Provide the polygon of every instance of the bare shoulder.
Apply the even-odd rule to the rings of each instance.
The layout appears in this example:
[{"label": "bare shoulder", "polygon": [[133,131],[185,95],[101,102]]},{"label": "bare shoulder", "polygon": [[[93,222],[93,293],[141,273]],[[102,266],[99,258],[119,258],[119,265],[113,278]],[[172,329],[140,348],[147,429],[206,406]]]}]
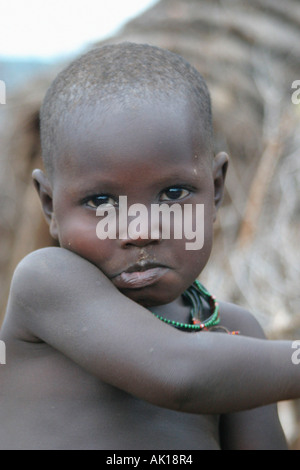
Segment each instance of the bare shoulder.
[{"label": "bare shoulder", "polygon": [[265,335],[261,326],[255,316],[247,310],[237,305],[230,303],[220,302],[220,309],[221,325],[225,327],[231,331],[239,331],[241,335],[246,336],[260,338],[265,338]]},{"label": "bare shoulder", "polygon": [[32,300],[36,303],[45,295],[50,292],[53,294],[53,289],[59,286],[57,279],[57,274],[63,267],[66,263],[70,263],[70,257],[66,250],[60,248],[51,247],[38,250],[31,253],[21,260],[17,266],[13,275],[11,285],[9,303],[9,308],[13,303],[13,310],[16,311],[16,307],[31,308]]},{"label": "bare shoulder", "polygon": [[50,247],[35,251],[26,256],[17,266],[12,279],[9,300],[3,326],[4,332],[10,331],[12,335],[27,340],[34,340],[33,327],[41,321],[41,317],[54,311],[66,312],[68,307],[74,303],[76,294],[79,289],[84,293],[85,287],[92,284],[99,289],[104,282],[106,290],[108,281],[98,268],[76,254],[62,248]]},{"label": "bare shoulder", "polygon": [[34,274],[40,274],[47,273],[48,275],[52,273],[55,274],[57,269],[63,269],[63,271],[72,270],[72,266],[76,267],[76,266],[87,264],[88,262],[76,254],[63,248],[57,247],[47,247],[34,251],[23,258],[18,265],[13,276],[13,282],[18,282],[20,278],[23,280],[29,275]]},{"label": "bare shoulder", "polygon": [[15,295],[19,297],[31,298],[34,294],[40,298],[46,295],[57,293],[61,290],[65,290],[67,287],[84,279],[88,282],[92,277],[100,278],[100,270],[86,260],[71,251],[62,248],[54,247],[48,247],[33,252],[26,256],[18,265],[14,273],[11,286],[11,295]]},{"label": "bare shoulder", "polygon": [[12,281],[12,285],[19,288],[26,287],[26,280],[28,276],[35,275],[36,281],[38,281],[38,274],[41,275],[44,273],[48,273],[49,274],[55,265],[62,264],[66,261],[70,262],[73,254],[62,248],[54,247],[49,247],[37,250],[29,254],[22,259],[17,266],[14,273]]}]

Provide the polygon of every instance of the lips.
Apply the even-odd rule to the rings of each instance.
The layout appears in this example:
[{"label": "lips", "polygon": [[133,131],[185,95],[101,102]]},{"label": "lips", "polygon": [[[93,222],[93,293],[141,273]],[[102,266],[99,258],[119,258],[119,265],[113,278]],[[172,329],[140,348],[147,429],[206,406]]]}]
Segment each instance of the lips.
[{"label": "lips", "polygon": [[150,286],[158,281],[168,270],[166,266],[154,264],[136,264],[130,267],[116,276],[112,278],[112,281],[117,288],[122,289],[136,289],[145,287]]}]

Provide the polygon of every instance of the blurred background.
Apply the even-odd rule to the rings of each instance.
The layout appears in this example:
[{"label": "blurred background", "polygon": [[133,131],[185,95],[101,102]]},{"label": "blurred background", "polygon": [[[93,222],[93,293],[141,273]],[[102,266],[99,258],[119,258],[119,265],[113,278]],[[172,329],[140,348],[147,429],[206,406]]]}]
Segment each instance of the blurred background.
[{"label": "blurred background", "polygon": [[[115,0],[106,1],[86,0],[39,2],[35,0],[2,0],[0,6],[1,21],[0,42],[0,78],[2,85],[0,100],[0,325],[5,311],[12,274],[18,262],[28,253],[38,248],[55,244],[49,235],[31,179],[32,169],[42,167],[39,134],[39,108],[46,90],[57,73],[75,57],[96,45],[127,40],[154,44],[181,54],[197,68],[206,79],[212,95],[215,133],[215,151],[226,150],[231,158],[224,203],[215,226],[215,243],[210,264],[201,277],[202,282],[221,299],[238,303],[253,312],[263,326],[269,338],[300,339],[300,104],[292,103],[292,84],[300,78],[300,0],[254,0],[247,2],[240,0]],[[280,415],[291,449],[300,449],[300,407],[297,401],[280,403]]]}]

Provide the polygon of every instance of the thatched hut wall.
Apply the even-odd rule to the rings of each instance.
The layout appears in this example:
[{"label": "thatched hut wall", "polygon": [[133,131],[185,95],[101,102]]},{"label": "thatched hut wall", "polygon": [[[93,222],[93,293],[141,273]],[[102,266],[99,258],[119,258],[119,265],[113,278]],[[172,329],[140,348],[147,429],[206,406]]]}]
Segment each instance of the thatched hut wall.
[{"label": "thatched hut wall", "polygon": [[[161,0],[158,4],[126,25],[116,36],[100,43],[127,41],[146,42],[167,48],[184,56],[204,75],[211,91],[213,102],[216,150],[227,150],[231,158],[226,197],[216,225],[214,249],[210,266],[204,275],[204,281],[220,296],[249,307],[260,319],[271,337],[300,337],[300,296],[299,292],[300,266],[299,236],[300,230],[300,107],[291,102],[292,82],[300,78],[300,4],[298,0],[254,0],[247,2],[240,0]],[[5,112],[0,114],[0,199],[0,312],[4,312],[11,275],[18,261],[30,251],[53,243],[48,233],[31,180],[32,169],[42,165],[39,141],[38,113],[41,100],[56,71],[51,68],[48,75],[44,75],[13,97],[5,106]]]}]

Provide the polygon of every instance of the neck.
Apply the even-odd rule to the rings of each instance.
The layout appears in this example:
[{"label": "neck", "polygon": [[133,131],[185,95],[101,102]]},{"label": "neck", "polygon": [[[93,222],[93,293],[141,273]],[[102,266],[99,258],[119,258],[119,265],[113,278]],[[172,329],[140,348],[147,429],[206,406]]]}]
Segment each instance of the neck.
[{"label": "neck", "polygon": [[148,309],[153,313],[160,315],[167,319],[184,323],[190,323],[190,306],[181,296],[176,299],[170,303],[163,305],[158,306],[154,306]]}]

